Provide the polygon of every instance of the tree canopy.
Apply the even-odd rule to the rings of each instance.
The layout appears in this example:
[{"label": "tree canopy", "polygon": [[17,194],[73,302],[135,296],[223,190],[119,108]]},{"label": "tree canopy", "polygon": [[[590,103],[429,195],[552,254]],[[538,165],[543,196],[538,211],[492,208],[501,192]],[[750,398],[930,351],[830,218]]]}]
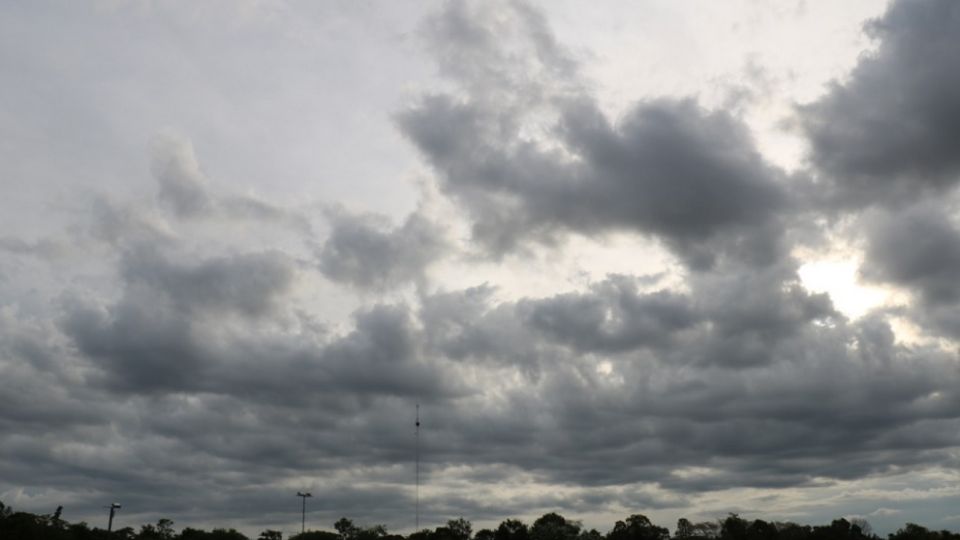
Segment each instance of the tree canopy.
[{"label": "tree canopy", "polygon": [[[694,523],[684,517],[678,520],[673,534],[665,527],[654,525],[646,515],[633,514],[618,522],[605,534],[593,529],[585,530],[579,521],[568,519],[553,511],[538,518],[529,526],[517,518],[504,519],[495,529],[481,529],[474,534],[471,522],[463,517],[452,519],[442,526],[413,532],[406,536],[390,534],[384,525],[360,526],[344,516],[333,524],[333,531],[313,530],[290,536],[287,540],[694,540],[705,539],[728,540],[881,540],[864,519],[836,519],[828,525],[809,526],[788,522],[769,522],[757,519],[750,521],[733,513],[719,520]],[[60,518],[60,511],[47,515],[40,515],[14,510],[0,502],[0,539],[7,540],[250,540],[236,529],[218,528],[209,531],[187,527],[177,532],[171,519],[161,519],[153,524],[143,524],[139,528],[125,527],[112,532],[89,526],[84,522],[70,523]],[[914,523],[908,523],[890,535],[885,540],[960,540],[960,534],[947,531],[934,531]],[[266,529],[259,534],[256,540],[284,540],[281,531]]]}]

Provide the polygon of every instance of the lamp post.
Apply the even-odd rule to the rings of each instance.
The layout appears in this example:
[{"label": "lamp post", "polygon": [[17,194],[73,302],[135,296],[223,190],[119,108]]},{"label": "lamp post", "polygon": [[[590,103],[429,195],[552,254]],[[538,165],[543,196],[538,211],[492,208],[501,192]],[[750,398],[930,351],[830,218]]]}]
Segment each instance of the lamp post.
[{"label": "lamp post", "polygon": [[116,510],[121,508],[121,505],[115,502],[108,507],[110,511],[109,515],[108,528],[108,533],[112,532],[112,524]]},{"label": "lamp post", "polygon": [[299,492],[298,490],[297,495],[302,498],[302,527],[301,534],[305,533],[305,502],[307,497],[312,497],[311,493],[307,492]]}]

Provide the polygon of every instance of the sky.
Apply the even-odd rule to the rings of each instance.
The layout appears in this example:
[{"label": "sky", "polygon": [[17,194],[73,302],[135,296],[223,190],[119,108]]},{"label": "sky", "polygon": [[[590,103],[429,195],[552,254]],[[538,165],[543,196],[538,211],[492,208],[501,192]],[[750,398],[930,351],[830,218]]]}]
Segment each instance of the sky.
[{"label": "sky", "polygon": [[936,529],[960,530],[960,194],[960,4],[949,0],[756,1],[254,1],[171,2],[92,0],[84,2],[6,2],[0,8],[0,499],[19,510],[48,514],[62,504],[64,519],[105,527],[107,503],[120,502],[117,527],[170,518],[179,526],[299,530],[301,490],[309,491],[307,526],[329,529],[340,516],[409,533],[415,522],[415,407],[420,404],[420,524],[433,527],[462,515],[478,528],[555,511],[606,533],[616,520],[640,512],[662,526],[727,516],[817,524],[842,516],[864,518],[883,534],[911,521]]}]

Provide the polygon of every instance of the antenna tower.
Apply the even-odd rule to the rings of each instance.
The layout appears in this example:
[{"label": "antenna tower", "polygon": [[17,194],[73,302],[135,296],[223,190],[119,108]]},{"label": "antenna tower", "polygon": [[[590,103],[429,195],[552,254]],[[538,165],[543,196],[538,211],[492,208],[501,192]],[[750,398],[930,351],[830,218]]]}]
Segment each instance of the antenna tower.
[{"label": "antenna tower", "polygon": [[415,532],[419,532],[420,529],[419,524],[419,498],[420,476],[419,440],[420,423],[419,414],[419,403],[416,403],[416,410],[415,433],[416,476],[416,507],[415,528]]}]

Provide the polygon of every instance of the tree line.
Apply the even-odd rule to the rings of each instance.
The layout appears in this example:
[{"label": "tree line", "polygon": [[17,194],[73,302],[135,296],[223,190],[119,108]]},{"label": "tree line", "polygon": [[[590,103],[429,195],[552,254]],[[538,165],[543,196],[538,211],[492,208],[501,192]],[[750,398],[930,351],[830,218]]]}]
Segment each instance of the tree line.
[{"label": "tree line", "polygon": [[[287,540],[703,540],[882,540],[863,519],[836,519],[828,525],[809,526],[790,522],[771,522],[745,519],[733,513],[720,520],[693,523],[681,517],[672,533],[665,527],[654,525],[645,515],[635,514],[615,523],[612,529],[605,534],[593,529],[585,529],[579,521],[568,519],[556,513],[547,513],[528,525],[519,519],[505,519],[497,528],[474,531],[470,522],[460,517],[434,529],[424,529],[405,536],[390,533],[384,525],[360,526],[344,517],[334,523],[334,531],[310,531],[289,536]],[[124,527],[111,532],[83,523],[70,523],[60,518],[60,512],[48,515],[40,515],[14,510],[0,502],[0,540],[252,540],[235,529],[218,528],[209,531],[187,527],[177,532],[171,519],[161,519],[155,524],[144,524],[137,530],[131,527]],[[888,536],[886,540],[960,540],[960,534],[947,531],[934,531],[913,523],[908,524]],[[281,531],[267,529],[260,533],[257,540],[284,540]]]}]

